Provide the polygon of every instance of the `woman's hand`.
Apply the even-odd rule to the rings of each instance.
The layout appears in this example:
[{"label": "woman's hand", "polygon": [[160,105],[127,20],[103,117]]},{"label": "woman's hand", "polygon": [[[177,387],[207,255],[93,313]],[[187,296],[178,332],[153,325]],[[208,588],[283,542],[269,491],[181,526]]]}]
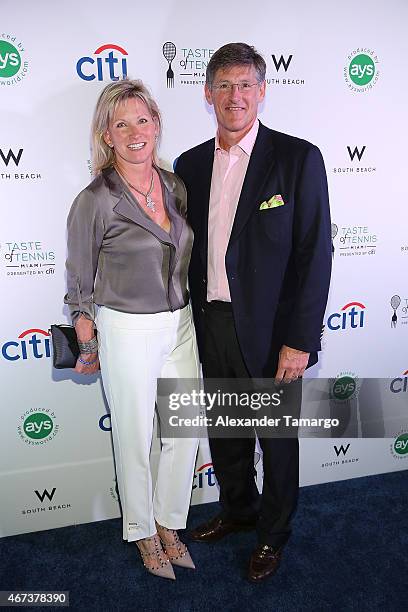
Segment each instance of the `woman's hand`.
[{"label": "woman's hand", "polygon": [[[93,353],[82,353],[80,354],[75,366],[74,371],[81,374],[93,374],[100,369],[98,356],[98,352]],[[87,318],[82,314],[78,319],[75,325],[76,334],[77,334],[78,341],[83,343],[91,341],[95,337],[94,325],[93,321]]]},{"label": "woman's hand", "polygon": [[[74,371],[81,374],[93,374],[97,372],[100,368],[99,363],[98,353],[81,353],[77,361],[75,366]],[[89,363],[89,365],[86,364]]]}]

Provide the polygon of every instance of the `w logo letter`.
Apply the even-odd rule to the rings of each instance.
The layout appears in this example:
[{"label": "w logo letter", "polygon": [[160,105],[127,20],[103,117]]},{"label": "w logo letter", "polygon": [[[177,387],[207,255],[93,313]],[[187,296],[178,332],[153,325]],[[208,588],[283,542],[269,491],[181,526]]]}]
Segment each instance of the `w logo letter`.
[{"label": "w logo letter", "polygon": [[345,456],[350,446],[350,442],[345,448],[343,445],[339,446],[340,447],[334,446],[334,448],[337,458],[341,453]]},{"label": "w logo letter", "polygon": [[272,59],[275,66],[276,71],[280,71],[279,70],[282,64],[286,73],[286,71],[287,71],[291,62],[293,55],[291,54],[285,61],[285,59],[282,54],[279,59],[280,60],[277,60],[275,55],[272,55]]},{"label": "w logo letter", "polygon": [[361,159],[364,153],[366,146],[362,146],[364,147],[359,151],[356,145],[354,149],[352,152],[350,146],[347,146],[347,148],[351,161],[353,161],[355,156],[357,156],[359,161],[361,161]]},{"label": "w logo letter", "polygon": [[8,166],[9,163],[12,158],[13,160],[15,165],[18,166],[23,152],[23,149],[19,149],[19,151],[17,155],[12,151],[14,150],[9,149],[8,153],[6,155],[0,148],[0,156],[6,166]]},{"label": "w logo letter", "polygon": [[46,489],[41,493],[37,490],[34,491],[41,502],[44,502],[46,496],[50,502],[52,500],[56,490],[56,488],[54,487],[51,492],[50,494]]}]

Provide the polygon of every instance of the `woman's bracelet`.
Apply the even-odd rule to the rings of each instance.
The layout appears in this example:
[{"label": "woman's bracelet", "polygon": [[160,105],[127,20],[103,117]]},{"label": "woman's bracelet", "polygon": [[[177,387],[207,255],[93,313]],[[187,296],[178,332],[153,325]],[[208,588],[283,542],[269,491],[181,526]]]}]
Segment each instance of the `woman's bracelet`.
[{"label": "woman's bracelet", "polygon": [[96,353],[98,350],[98,342],[95,336],[89,341],[87,342],[82,342],[78,341],[78,345],[81,353],[86,354]]},{"label": "woman's bracelet", "polygon": [[78,361],[82,364],[88,366],[95,364],[97,362],[98,358],[92,361],[86,361],[84,360],[80,357],[78,357]]}]

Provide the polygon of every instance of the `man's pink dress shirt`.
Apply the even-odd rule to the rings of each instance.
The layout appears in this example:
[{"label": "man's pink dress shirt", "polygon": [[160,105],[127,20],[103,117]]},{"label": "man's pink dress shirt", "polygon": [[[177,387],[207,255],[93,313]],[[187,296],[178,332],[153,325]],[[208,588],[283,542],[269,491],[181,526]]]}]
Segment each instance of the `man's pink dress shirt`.
[{"label": "man's pink dress shirt", "polygon": [[230,302],[231,300],[225,264],[225,257],[240,195],[253,147],[258,133],[259,121],[256,120],[250,131],[235,145],[226,151],[220,147],[218,133],[215,140],[215,150],[210,193],[208,228],[208,263],[207,286],[207,301],[217,300]]}]

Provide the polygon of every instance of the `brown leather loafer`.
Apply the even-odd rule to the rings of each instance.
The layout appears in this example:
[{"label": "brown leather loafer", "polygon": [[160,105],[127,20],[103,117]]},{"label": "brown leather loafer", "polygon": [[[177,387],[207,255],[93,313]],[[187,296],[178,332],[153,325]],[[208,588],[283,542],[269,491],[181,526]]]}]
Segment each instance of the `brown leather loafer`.
[{"label": "brown leather loafer", "polygon": [[228,519],[224,519],[218,514],[216,517],[192,530],[189,533],[190,539],[196,542],[215,542],[220,540],[228,534],[243,531],[250,531],[255,529],[256,521],[246,522],[236,522]]},{"label": "brown leather loafer", "polygon": [[278,548],[267,545],[260,545],[252,553],[249,566],[248,579],[253,582],[260,582],[275,573],[279,567],[282,555],[282,548]]}]

